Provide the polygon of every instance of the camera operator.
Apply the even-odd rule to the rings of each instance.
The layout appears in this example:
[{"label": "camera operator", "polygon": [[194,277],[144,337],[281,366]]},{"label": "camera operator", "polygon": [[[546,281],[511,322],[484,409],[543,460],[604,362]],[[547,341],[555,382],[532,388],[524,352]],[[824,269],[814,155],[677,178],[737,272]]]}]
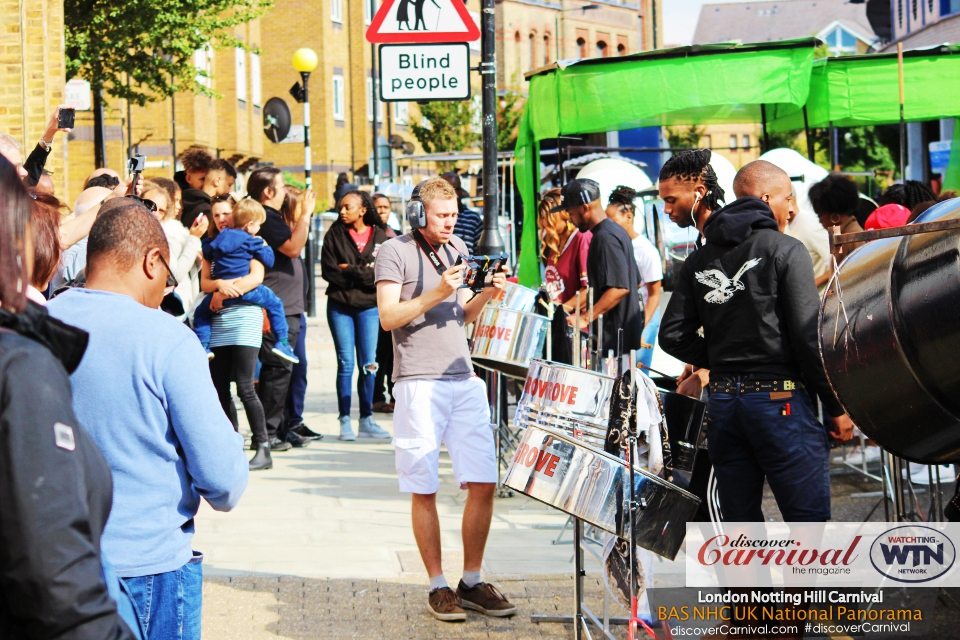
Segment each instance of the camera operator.
[{"label": "camera operator", "polygon": [[61,109],[72,109],[66,105],[60,105],[53,113],[48,123],[44,133],[40,138],[37,145],[24,162],[22,158],[19,142],[9,134],[0,134],[0,153],[16,167],[19,175],[28,187],[36,186],[42,176],[47,158],[52,149],[55,133],[60,132],[69,133],[73,128],[60,128],[59,123]]},{"label": "camera operator", "polygon": [[[482,557],[492,517],[497,468],[485,383],[474,375],[464,327],[474,321],[495,290],[505,286],[504,273],[493,275],[493,286],[474,296],[461,287],[466,264],[454,264],[467,249],[465,243],[453,234],[458,212],[457,194],[451,184],[440,178],[432,178],[417,186],[420,202],[412,202],[407,214],[415,231],[387,241],[380,249],[375,268],[379,314],[383,328],[392,332],[395,356],[394,367],[395,392],[394,441],[400,492],[412,492],[412,518],[415,538],[430,579],[429,609],[436,618],[446,621],[465,620],[464,606],[497,617],[513,615],[517,610],[496,588],[479,580]],[[441,442],[446,443],[457,483],[469,491],[463,514],[464,574],[456,591],[449,589],[441,565],[441,537],[435,497],[439,488],[439,458]]]}]

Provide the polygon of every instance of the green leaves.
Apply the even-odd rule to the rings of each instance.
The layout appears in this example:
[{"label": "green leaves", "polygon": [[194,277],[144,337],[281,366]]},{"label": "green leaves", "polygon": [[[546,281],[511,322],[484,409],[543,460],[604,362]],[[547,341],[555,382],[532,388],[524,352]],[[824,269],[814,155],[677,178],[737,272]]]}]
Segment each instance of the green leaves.
[{"label": "green leaves", "polygon": [[409,125],[412,132],[427,153],[453,151],[463,151],[474,147],[480,140],[479,132],[474,129],[474,115],[475,107],[473,101],[439,101],[420,104],[420,119],[416,122],[411,121]]},{"label": "green leaves", "polygon": [[120,3],[105,0],[64,0],[67,78],[78,76],[90,81],[94,89],[101,88],[110,95],[141,105],[164,99],[179,91],[190,91],[204,95],[217,96],[216,92],[199,82],[207,74],[195,66],[194,53],[208,45],[216,49],[234,46],[256,51],[254,47],[234,36],[233,28],[260,17],[273,6],[273,0],[129,0]]}]

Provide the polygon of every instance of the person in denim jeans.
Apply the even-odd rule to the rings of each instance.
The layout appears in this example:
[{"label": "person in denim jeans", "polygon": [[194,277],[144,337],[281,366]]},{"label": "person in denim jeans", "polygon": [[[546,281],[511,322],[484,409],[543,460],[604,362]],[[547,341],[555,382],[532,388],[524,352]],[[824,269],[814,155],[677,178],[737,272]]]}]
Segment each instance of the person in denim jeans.
[{"label": "person in denim jeans", "polygon": [[87,352],[71,377],[75,415],[91,435],[113,475],[113,506],[101,540],[103,551],[130,592],[148,640],[199,640],[202,603],[202,556],[192,549],[194,522],[202,497],[214,510],[229,511],[237,505],[250,477],[241,434],[235,432],[218,400],[204,352],[190,328],[158,309],[170,281],[169,249],[160,222],[141,204],[133,201],[100,214],[92,228],[87,247],[87,287],[70,289],[48,303],[50,314],[89,333]]},{"label": "person in denim jeans", "polygon": [[337,388],[341,440],[349,441],[357,439],[351,427],[350,415],[352,396],[350,391],[355,362],[354,351],[361,361],[361,371],[357,384],[360,408],[359,438],[390,438],[389,434],[372,421],[372,402],[378,365],[376,359],[379,324],[374,277],[374,263],[380,247],[387,240],[384,225],[369,194],[353,189],[342,196],[339,204],[340,218],[332,224],[325,236],[321,254],[322,276],[328,283],[327,319],[334,339],[338,359]]}]

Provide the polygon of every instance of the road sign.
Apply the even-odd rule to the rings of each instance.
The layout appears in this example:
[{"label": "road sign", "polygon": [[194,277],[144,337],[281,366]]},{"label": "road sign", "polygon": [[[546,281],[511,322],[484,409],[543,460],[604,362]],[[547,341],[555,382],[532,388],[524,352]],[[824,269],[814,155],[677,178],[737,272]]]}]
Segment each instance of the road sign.
[{"label": "road sign", "polygon": [[480,38],[479,28],[467,10],[463,0],[385,0],[377,12],[366,33],[367,40],[372,43],[424,43],[469,42]]},{"label": "road sign", "polygon": [[385,102],[410,101],[466,100],[470,98],[470,62],[469,49],[466,43],[446,44],[410,44],[382,45],[379,49],[381,100]]},{"label": "road sign", "polygon": [[71,106],[76,110],[81,111],[86,111],[91,109],[91,87],[89,81],[75,78],[67,82],[65,86],[65,98],[64,103]]}]

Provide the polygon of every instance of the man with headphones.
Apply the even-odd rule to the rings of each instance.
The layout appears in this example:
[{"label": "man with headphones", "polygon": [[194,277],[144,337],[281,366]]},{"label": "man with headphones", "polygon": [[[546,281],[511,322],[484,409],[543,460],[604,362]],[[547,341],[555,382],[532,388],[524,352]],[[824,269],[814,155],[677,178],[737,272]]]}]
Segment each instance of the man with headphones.
[{"label": "man with headphones", "polygon": [[[467,247],[453,232],[459,211],[455,188],[439,177],[419,183],[406,211],[412,232],[387,241],[379,250],[375,271],[381,326],[392,333],[394,348],[394,443],[400,491],[412,493],[412,519],[415,538],[430,579],[429,610],[436,618],[446,621],[466,620],[465,607],[496,617],[512,616],[517,610],[494,586],[480,581],[480,568],[492,517],[497,475],[495,447],[485,384],[474,373],[464,327],[473,322],[496,289],[505,285],[504,273],[493,275],[493,286],[474,296],[469,289],[462,288]],[[441,566],[441,542],[436,496],[439,486],[439,457],[441,442],[447,446],[457,484],[468,492],[463,515],[464,572],[456,591],[449,588]]]}]

